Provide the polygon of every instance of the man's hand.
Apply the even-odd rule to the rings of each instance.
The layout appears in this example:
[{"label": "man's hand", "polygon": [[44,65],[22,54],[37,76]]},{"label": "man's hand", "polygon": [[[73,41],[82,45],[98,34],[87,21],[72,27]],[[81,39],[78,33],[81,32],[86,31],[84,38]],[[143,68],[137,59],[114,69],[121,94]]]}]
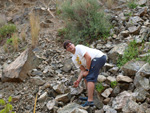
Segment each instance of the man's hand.
[{"label": "man's hand", "polygon": [[79,86],[79,81],[77,79],[74,83],[73,87],[75,87],[75,88]]}]

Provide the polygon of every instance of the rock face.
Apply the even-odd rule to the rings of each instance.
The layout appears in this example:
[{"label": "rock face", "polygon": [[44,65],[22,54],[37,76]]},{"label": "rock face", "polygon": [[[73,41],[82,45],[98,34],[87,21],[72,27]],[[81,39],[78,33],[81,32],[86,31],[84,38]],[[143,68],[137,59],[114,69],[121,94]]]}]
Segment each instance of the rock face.
[{"label": "rock face", "polygon": [[10,82],[12,81],[19,82],[24,80],[28,77],[27,76],[28,71],[34,68],[38,65],[39,61],[38,59],[32,51],[31,49],[26,49],[17,59],[5,68],[2,75],[2,78],[1,78],[3,82],[10,81]]}]

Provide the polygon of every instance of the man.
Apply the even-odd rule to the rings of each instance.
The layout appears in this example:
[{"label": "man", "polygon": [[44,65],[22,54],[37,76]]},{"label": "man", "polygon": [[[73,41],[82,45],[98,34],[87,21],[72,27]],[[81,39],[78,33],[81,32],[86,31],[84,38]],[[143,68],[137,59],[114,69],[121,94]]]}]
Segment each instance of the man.
[{"label": "man", "polygon": [[74,83],[74,87],[78,87],[80,82],[83,77],[84,79],[88,93],[88,97],[80,98],[83,100],[88,100],[83,104],[82,105],[83,107],[88,106],[92,106],[94,105],[93,100],[93,95],[94,91],[95,83],[99,74],[100,69],[103,67],[106,61],[106,55],[102,52],[99,50],[90,48],[83,45],[79,45],[75,46],[70,40],[66,40],[68,41],[65,41],[63,46],[67,51],[72,53],[72,60],[76,67],[79,68],[80,68],[81,71],[80,72],[78,78]]}]

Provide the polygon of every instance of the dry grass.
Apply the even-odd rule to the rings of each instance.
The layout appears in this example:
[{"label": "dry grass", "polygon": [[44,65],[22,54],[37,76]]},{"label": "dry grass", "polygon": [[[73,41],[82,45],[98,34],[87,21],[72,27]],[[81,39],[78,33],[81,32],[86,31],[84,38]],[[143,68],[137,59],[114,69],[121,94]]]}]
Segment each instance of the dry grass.
[{"label": "dry grass", "polygon": [[0,27],[4,26],[6,23],[6,19],[4,15],[0,14]]},{"label": "dry grass", "polygon": [[24,43],[26,40],[26,32],[25,31],[26,27],[24,27],[21,32],[20,35],[21,38]]},{"label": "dry grass", "polygon": [[34,12],[33,14],[32,12],[30,15],[30,22],[31,30],[32,44],[33,49],[34,48],[38,45],[39,37],[38,37],[40,29],[40,25],[39,16],[35,16]]},{"label": "dry grass", "polygon": [[18,51],[19,43],[19,39],[16,33],[15,32],[12,36],[12,43],[15,51]]}]

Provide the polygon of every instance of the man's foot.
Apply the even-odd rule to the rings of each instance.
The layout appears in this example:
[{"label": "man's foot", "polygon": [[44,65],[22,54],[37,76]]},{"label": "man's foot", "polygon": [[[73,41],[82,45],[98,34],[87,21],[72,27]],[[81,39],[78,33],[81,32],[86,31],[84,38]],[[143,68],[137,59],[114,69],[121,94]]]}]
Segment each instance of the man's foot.
[{"label": "man's foot", "polygon": [[83,101],[87,101],[88,99],[88,97],[79,97],[79,99]]},{"label": "man's foot", "polygon": [[85,103],[80,106],[84,107],[89,106],[94,106],[94,102],[92,100],[91,102],[87,101]]}]

